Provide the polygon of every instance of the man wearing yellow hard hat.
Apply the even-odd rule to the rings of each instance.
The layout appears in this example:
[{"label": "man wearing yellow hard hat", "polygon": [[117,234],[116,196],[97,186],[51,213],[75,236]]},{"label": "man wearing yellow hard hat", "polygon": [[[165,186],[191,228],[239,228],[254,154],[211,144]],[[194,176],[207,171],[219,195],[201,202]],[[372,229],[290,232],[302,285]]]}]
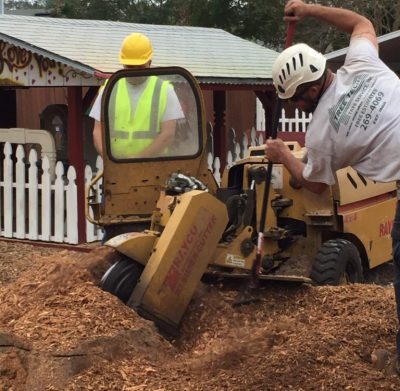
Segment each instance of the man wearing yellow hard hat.
[{"label": "man wearing yellow hard hat", "polygon": [[[111,96],[109,111],[110,123],[110,146],[112,155],[116,158],[150,157],[163,156],[174,139],[176,125],[176,121],[184,117],[179,101],[172,85],[167,81],[155,76],[135,77],[129,78],[122,78],[116,83]],[[153,54],[152,44],[146,35],[138,33],[132,33],[125,38],[121,47],[119,59],[124,68],[135,69],[144,69],[150,67]],[[95,148],[100,155],[103,154],[101,120],[101,101],[103,89],[101,89],[90,112],[90,116],[95,119],[93,134]]]}]

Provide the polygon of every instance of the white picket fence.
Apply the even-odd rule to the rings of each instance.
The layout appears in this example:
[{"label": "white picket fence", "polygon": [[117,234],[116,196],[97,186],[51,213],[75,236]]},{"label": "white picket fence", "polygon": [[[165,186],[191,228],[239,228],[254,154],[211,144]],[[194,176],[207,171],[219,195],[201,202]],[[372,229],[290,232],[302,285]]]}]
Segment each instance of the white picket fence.
[{"label": "white picket fence", "polygon": [[[36,151],[32,148],[26,157],[24,146],[20,145],[13,149],[10,143],[4,143],[4,159],[0,164],[0,213],[0,237],[73,244],[78,244],[78,215],[76,173],[75,168],[70,165],[66,171],[62,162],[57,162],[54,170],[51,166],[48,158],[39,159]],[[227,154],[225,164],[230,166],[237,160],[248,156],[248,150],[250,146],[256,146],[264,143],[264,131],[257,131],[253,128],[248,134],[244,132],[242,138],[238,141],[234,128],[229,131]],[[297,112],[294,118],[286,118],[283,110],[279,130],[300,132],[305,131],[307,125],[311,118]],[[221,180],[221,159],[213,155],[213,130],[209,123],[209,147],[208,164],[219,184]],[[87,242],[93,242],[101,239],[102,233],[100,228],[86,221],[86,234]],[[85,186],[102,168],[102,159],[98,157],[94,171],[90,166],[85,166]],[[95,196],[98,202],[101,198],[101,180],[95,187]]]},{"label": "white picket fence", "polygon": [[[91,242],[101,240],[103,236],[103,233],[100,227],[91,223],[86,219],[86,239],[88,243]],[[102,158],[98,155],[96,162],[96,168],[94,172],[89,165],[86,165],[85,170],[85,188],[87,188],[90,182],[97,174],[99,172],[103,170],[103,162]],[[92,195],[97,202],[101,203],[102,193],[102,189],[103,179],[101,178],[96,184],[93,190],[96,193]]]},{"label": "white picket fence", "polygon": [[[35,150],[31,148],[27,162],[25,158],[25,151],[23,145],[18,145],[14,154],[10,143],[4,143],[4,158],[2,164],[3,171],[0,183],[0,236],[7,238],[13,238],[74,244],[78,244],[78,216],[76,172],[74,167],[70,166],[66,172],[61,162],[56,163],[55,172],[51,172],[49,160],[46,156],[40,161]],[[87,235],[88,241],[98,240],[101,236],[99,229],[87,222]],[[93,176],[90,167],[86,167],[86,182]],[[98,162],[98,169],[101,169],[101,158]]]},{"label": "white picket fence", "polygon": [[[308,124],[312,118],[312,114],[308,115],[304,112],[295,108],[294,117],[286,117],[286,113],[283,108],[281,112],[281,117],[279,121],[280,125],[280,131],[299,132],[305,132]],[[256,128],[260,131],[265,131],[265,112],[261,103],[257,98],[256,109]]]},{"label": "white picket fence", "polygon": [[286,117],[285,109],[282,109],[281,116],[279,120],[280,125],[279,130],[283,132],[306,132],[308,124],[309,124],[312,118],[312,114],[306,115],[308,114],[295,108],[294,117]]}]

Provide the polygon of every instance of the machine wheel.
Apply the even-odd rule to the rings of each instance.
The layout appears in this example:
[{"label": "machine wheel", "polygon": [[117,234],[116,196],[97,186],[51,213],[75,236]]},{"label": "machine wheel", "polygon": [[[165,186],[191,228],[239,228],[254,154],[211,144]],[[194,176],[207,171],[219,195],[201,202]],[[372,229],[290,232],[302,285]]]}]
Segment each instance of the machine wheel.
[{"label": "machine wheel", "polygon": [[142,273],[144,266],[133,260],[121,254],[121,258],[108,269],[100,281],[100,287],[104,290],[113,294],[126,304],[130,297]]},{"label": "machine wheel", "polygon": [[363,282],[363,270],[360,256],[358,250],[353,243],[344,239],[333,239],[323,243],[323,244],[318,251],[313,263],[310,275],[311,279],[318,285],[339,285],[349,283]]}]

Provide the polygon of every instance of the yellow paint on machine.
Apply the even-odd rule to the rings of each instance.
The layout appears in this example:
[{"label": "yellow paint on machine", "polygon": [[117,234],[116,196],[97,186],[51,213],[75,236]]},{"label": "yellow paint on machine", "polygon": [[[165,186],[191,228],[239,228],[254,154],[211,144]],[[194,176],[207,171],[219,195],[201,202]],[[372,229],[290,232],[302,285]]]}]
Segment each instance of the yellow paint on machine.
[{"label": "yellow paint on machine", "polygon": [[[396,205],[396,198],[389,198],[373,205],[369,205],[352,210],[342,214],[343,218],[343,232],[356,236],[362,243],[367,254],[369,262],[369,268],[373,268],[391,259],[391,238],[390,234]],[[385,216],[378,222],[376,216]]]},{"label": "yellow paint on machine", "polygon": [[218,242],[228,222],[226,209],[222,203],[210,194],[202,191],[191,191],[180,196],[178,203],[173,212],[167,225],[161,235],[134,291],[128,305],[141,309],[162,321],[174,327],[178,326],[182,316],[214,252]]}]

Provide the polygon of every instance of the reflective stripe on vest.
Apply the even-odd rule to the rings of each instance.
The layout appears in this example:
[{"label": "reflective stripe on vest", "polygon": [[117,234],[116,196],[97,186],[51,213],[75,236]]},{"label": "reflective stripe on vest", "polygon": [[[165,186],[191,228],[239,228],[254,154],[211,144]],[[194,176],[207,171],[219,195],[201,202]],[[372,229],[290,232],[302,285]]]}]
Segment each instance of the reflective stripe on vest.
[{"label": "reflective stripe on vest", "polygon": [[146,86],[137,101],[136,107],[132,107],[126,78],[122,79],[116,83],[115,113],[110,131],[112,155],[118,158],[131,157],[149,146],[160,131],[160,125],[162,117],[165,111],[167,100],[167,89],[170,82],[164,81],[155,76],[151,76],[148,80]]}]

